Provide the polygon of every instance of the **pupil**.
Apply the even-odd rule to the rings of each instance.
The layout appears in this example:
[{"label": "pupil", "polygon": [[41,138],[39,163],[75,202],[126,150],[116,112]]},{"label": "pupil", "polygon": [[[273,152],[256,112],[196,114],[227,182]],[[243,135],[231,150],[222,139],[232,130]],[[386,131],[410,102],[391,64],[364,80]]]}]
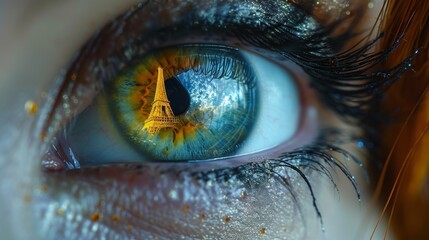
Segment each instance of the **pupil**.
[{"label": "pupil", "polygon": [[190,106],[190,97],[189,93],[181,83],[177,77],[172,77],[166,80],[165,81],[165,87],[168,99],[170,102],[170,106],[172,110],[174,115],[177,116],[186,113]]}]

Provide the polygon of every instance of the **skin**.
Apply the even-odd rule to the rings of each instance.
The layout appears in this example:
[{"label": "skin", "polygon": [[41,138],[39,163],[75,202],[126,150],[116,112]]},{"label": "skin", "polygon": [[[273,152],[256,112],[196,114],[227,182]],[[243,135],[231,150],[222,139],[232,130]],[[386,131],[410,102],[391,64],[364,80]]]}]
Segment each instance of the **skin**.
[{"label": "skin", "polygon": [[[378,210],[370,203],[369,186],[358,167],[346,162],[359,184],[363,195],[360,203],[349,181],[340,174],[334,176],[340,190],[340,195],[335,191],[327,179],[315,174],[310,174],[309,178],[312,183],[316,183],[315,192],[324,221],[325,233],[323,233],[304,182],[294,173],[290,172],[291,184],[295,185],[303,217],[299,215],[290,193],[274,180],[268,180],[263,187],[249,189],[237,180],[204,186],[184,176],[169,174],[161,176],[155,171],[130,169],[113,166],[97,170],[67,173],[45,173],[40,170],[41,144],[34,140],[34,124],[45,100],[41,95],[49,90],[58,74],[68,63],[76,51],[94,32],[108,21],[130,7],[136,1],[118,0],[64,1],[59,2],[39,0],[35,1],[0,1],[0,108],[2,112],[0,118],[0,131],[3,135],[0,141],[0,212],[4,217],[0,218],[1,239],[16,239],[55,238],[59,236],[69,239],[115,238],[202,238],[218,238],[271,239],[276,238],[299,239],[354,239],[367,239],[375,224]],[[338,123],[345,129],[356,129],[341,122],[335,114],[330,112],[321,112],[321,121]],[[28,101],[34,102],[39,109],[24,108]],[[373,21],[379,8],[373,7],[369,19]]]}]

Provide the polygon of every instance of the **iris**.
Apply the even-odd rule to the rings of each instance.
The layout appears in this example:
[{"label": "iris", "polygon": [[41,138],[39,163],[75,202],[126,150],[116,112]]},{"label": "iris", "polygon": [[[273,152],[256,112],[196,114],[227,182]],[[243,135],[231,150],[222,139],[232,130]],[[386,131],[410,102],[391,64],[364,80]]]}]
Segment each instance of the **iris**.
[{"label": "iris", "polygon": [[119,74],[115,80],[106,89],[106,96],[116,124],[125,138],[138,150],[152,159],[170,161],[211,159],[229,155],[239,149],[247,135],[250,133],[257,110],[257,92],[255,75],[241,52],[231,47],[206,45],[182,45],[149,52],[140,58]]}]

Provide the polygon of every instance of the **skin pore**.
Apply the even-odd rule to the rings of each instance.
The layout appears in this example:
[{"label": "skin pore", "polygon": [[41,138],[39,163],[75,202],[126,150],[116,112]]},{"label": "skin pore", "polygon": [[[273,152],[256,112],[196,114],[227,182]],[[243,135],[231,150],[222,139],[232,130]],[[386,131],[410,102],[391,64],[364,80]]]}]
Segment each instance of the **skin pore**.
[{"label": "skin pore", "polygon": [[[297,172],[284,169],[297,195],[293,195],[276,179],[267,179],[261,187],[251,186],[235,178],[221,182],[199,181],[194,179],[190,173],[174,174],[162,174],[145,167],[137,169],[132,167],[115,166],[71,172],[41,172],[40,161],[43,154],[40,149],[41,145],[34,137],[37,117],[55,80],[77,51],[99,28],[134,5],[136,1],[116,0],[66,1],[37,1],[4,1],[0,3],[0,95],[1,123],[0,130],[3,134],[0,144],[1,212],[0,229],[2,239],[41,239],[61,237],[68,239],[89,239],[106,237],[110,239],[133,238],[175,238],[274,239],[368,239],[378,216],[377,211],[369,200],[369,184],[358,165],[342,160],[358,183],[361,194],[359,201],[349,180],[339,171],[333,174],[339,193],[334,189],[328,177],[309,172],[309,180],[313,184],[318,206],[323,217],[323,231],[306,184]],[[321,110],[322,106],[314,99],[308,101],[318,109],[322,124],[340,125],[340,129],[361,132],[354,126],[344,123],[336,113]],[[373,2],[368,11],[368,26],[360,26],[366,30],[372,26],[380,8],[381,2]],[[365,154],[351,146],[349,150],[363,162]]]}]

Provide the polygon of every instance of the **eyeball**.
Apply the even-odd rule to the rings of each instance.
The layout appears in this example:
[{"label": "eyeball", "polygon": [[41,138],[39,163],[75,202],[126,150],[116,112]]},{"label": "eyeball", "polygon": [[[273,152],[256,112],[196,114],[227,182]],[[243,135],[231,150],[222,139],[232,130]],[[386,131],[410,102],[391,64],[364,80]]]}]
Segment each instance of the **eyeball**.
[{"label": "eyeball", "polygon": [[72,124],[67,127],[62,137],[64,146],[78,158],[81,165],[97,165],[111,163],[122,163],[164,161],[172,162],[181,161],[204,161],[255,153],[275,147],[294,137],[299,125],[301,108],[299,94],[295,81],[285,68],[254,53],[221,45],[180,45],[156,50],[146,54],[126,68],[110,82],[105,82],[103,91],[95,98],[94,103],[76,117]]}]

